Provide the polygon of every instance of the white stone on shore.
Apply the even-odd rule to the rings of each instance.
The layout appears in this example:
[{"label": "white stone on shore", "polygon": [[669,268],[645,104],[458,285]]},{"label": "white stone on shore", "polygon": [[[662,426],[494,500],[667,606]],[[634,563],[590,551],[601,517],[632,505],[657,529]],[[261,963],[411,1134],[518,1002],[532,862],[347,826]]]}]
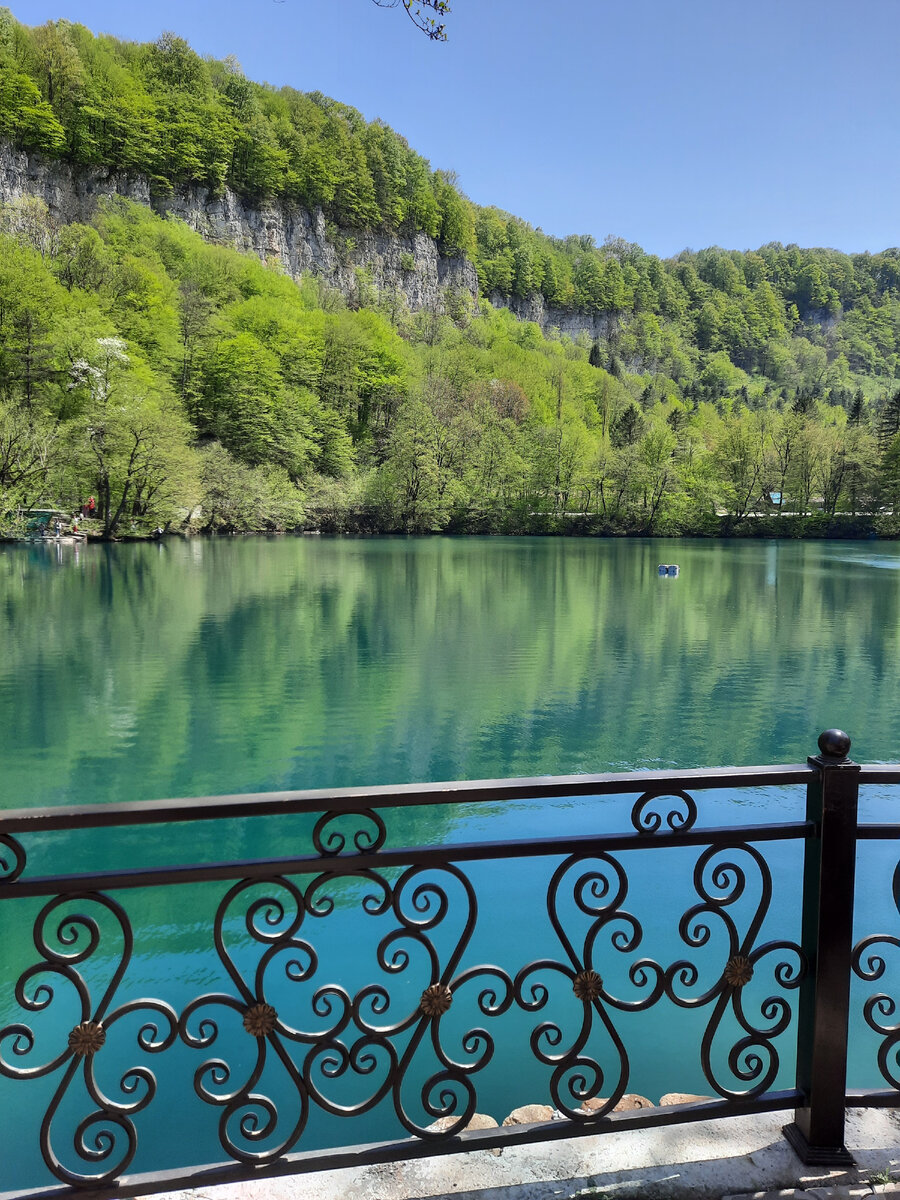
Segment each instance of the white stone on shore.
[{"label": "white stone on shore", "polygon": [[[475,1113],[460,1132],[499,1128],[497,1121],[490,1115]],[[438,1119],[427,1128],[430,1132],[444,1132],[457,1125],[459,1117],[447,1116]],[[499,1157],[502,1153],[502,1148],[494,1148],[489,1151],[492,1155]]]},{"label": "white stone on shore", "polygon": [[709,1101],[714,1098],[708,1096],[685,1093],[667,1093],[660,1098],[659,1105],[664,1106],[687,1104]]},{"label": "white stone on shore", "polygon": [[548,1122],[555,1118],[555,1110],[550,1106],[539,1104],[529,1104],[515,1109],[502,1121],[503,1126],[519,1125]]},{"label": "white stone on shore", "polygon": [[[612,1112],[636,1111],[641,1109],[655,1107],[652,1101],[645,1097],[635,1094],[625,1094],[613,1108]],[[586,1100],[581,1107],[581,1112],[590,1113],[598,1112],[609,1103],[609,1098],[596,1097]]]}]

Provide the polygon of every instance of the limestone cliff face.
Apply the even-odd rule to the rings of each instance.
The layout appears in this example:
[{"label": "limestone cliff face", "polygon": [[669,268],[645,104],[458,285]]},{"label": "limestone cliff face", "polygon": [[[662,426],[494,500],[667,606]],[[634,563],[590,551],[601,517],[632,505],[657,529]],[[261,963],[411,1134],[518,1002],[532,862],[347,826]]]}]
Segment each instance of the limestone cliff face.
[{"label": "limestone cliff face", "polygon": [[66,163],[15,150],[5,143],[0,143],[0,202],[6,202],[28,196],[37,196],[46,203],[55,219],[61,223],[89,220],[99,197],[119,194],[139,203],[150,205],[149,184],[143,179],[134,179],[97,169],[76,171]]},{"label": "limestone cliff face", "polygon": [[228,188],[221,197],[199,187],[188,188],[161,200],[151,197],[148,180],[129,177],[102,169],[75,169],[69,164],[1,146],[0,151],[0,202],[31,195],[43,199],[59,223],[89,220],[100,198],[118,195],[178,217],[207,240],[257,254],[263,261],[278,261],[294,279],[311,272],[348,297],[359,291],[359,269],[367,272],[377,290],[396,289],[412,310],[444,311],[447,289],[477,295],[477,276],[473,265],[463,256],[441,256],[434,240],[422,234],[406,238],[327,226],[324,214],[281,203],[263,203],[258,208]]},{"label": "limestone cliff face", "polygon": [[[443,256],[434,240],[421,233],[409,238],[341,228],[327,223],[321,209],[314,212],[280,202],[264,202],[258,207],[229,189],[219,196],[199,187],[187,188],[161,200],[151,196],[148,180],[99,169],[74,168],[70,164],[21,151],[0,142],[0,203],[32,195],[45,201],[53,217],[61,223],[89,221],[100,198],[119,195],[163,213],[171,213],[209,241],[258,255],[263,261],[278,262],[295,279],[310,272],[349,298],[359,295],[361,270],[378,291],[395,291],[413,311],[445,312],[449,292],[478,297],[478,281],[474,265],[463,256]],[[549,308],[539,293],[524,299],[493,294],[489,299],[497,307],[508,307],[518,317],[574,337],[586,331],[592,338],[605,333],[604,317]]]},{"label": "limestone cliff face", "polygon": [[494,291],[489,298],[494,307],[508,307],[520,320],[533,322],[539,325],[545,333],[555,330],[574,339],[586,333],[591,340],[608,336],[609,330],[609,319],[606,314],[584,312],[555,308],[547,304],[543,296],[537,292],[531,293],[528,297],[506,296]]}]

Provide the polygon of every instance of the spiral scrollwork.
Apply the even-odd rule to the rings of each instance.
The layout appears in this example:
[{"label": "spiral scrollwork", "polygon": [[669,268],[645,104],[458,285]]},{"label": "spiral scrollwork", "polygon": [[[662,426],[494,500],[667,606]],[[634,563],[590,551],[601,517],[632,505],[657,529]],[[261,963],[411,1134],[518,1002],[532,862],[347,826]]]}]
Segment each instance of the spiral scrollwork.
[{"label": "spiral scrollwork", "polygon": [[[689,960],[677,960],[666,970],[666,995],[677,1005],[684,1008],[712,1007],[702,1040],[700,1058],[705,1077],[712,1089],[729,1100],[756,1096],[773,1086],[781,1060],[774,1040],[787,1030],[793,1012],[784,995],[768,995],[758,1002],[758,1016],[752,1015],[751,981],[766,976],[760,965],[776,952],[781,958],[772,969],[775,984],[783,991],[798,988],[807,967],[801,946],[787,940],[755,945],[772,900],[772,876],[765,858],[754,846],[742,843],[728,847],[709,846],[698,858],[693,874],[694,887],[701,900],[683,914],[678,927],[685,945],[704,951],[703,967],[715,969],[717,954],[724,953],[716,975],[710,975],[708,986],[695,991],[701,978],[701,967]],[[729,1046],[731,1023],[725,1019],[729,1010],[741,1033]]]},{"label": "spiral scrollwork", "polygon": [[[205,1102],[222,1108],[218,1137],[225,1152],[240,1161],[263,1162],[287,1152],[303,1132],[311,1104],[337,1116],[362,1115],[392,1093],[396,1113],[406,1128],[418,1136],[435,1136],[434,1119],[452,1117],[464,1124],[473,1111],[475,1092],[470,1079],[493,1055],[493,1041],[485,1028],[473,1027],[462,1033],[460,1058],[442,1044],[441,1021],[459,991],[480,980],[477,1004],[482,1016],[499,1015],[512,1005],[512,980],[493,967],[457,971],[476,922],[477,907],[471,882],[454,865],[435,868],[409,867],[393,882],[370,870],[332,870],[313,879],[303,892],[286,877],[235,883],[221,901],[213,924],[217,952],[235,986],[235,992],[205,995],[189,1003],[179,1019],[182,1041],[207,1054],[218,1045],[229,1051],[223,1028],[239,1017],[245,1030],[257,1039],[257,1058],[251,1070],[238,1078],[226,1054],[207,1058],[195,1070],[194,1091]],[[341,884],[363,882],[362,915],[393,923],[375,947],[375,961],[386,981],[367,983],[353,995],[337,984],[319,980],[319,963],[306,922],[325,920],[341,908]],[[289,1075],[299,1110],[286,1127],[263,1080],[274,1067]],[[278,963],[287,982],[298,985],[295,999],[276,1006],[267,999]],[[407,976],[421,980],[415,1002],[401,1004],[388,984]],[[291,1025],[301,1001],[318,1019],[315,1029]],[[363,1089],[362,1097],[338,1100],[334,1089],[341,1080],[344,1094],[356,1080]],[[405,1098],[408,1083],[425,1070],[426,1082],[413,1097]],[[426,1053],[436,1060],[432,1068],[413,1069],[413,1063]],[[255,972],[248,973],[248,953],[259,946]]]},{"label": "spiral scrollwork", "polygon": [[[898,1007],[895,997],[887,990],[880,990],[866,997],[863,1006],[863,1017],[867,1027],[879,1036],[877,1056],[878,1070],[891,1088],[900,1090],[900,1020],[896,1019]],[[888,957],[899,958],[895,951],[900,950],[900,937],[890,934],[874,934],[862,938],[854,948],[851,961],[854,973],[864,982],[871,983],[885,979],[888,972]],[[900,915],[900,861],[892,874],[892,900],[895,908]]]},{"label": "spiral scrollwork", "polygon": [[137,1147],[137,1135],[133,1121],[127,1116],[101,1108],[91,1112],[78,1123],[73,1140],[73,1147],[79,1163],[75,1168],[66,1165],[55,1149],[51,1137],[50,1127],[64,1093],[71,1081],[71,1074],[67,1073],[54,1099],[42,1124],[40,1139],[43,1156],[48,1167],[58,1179],[75,1187],[98,1187],[111,1182],[127,1170],[134,1157]]},{"label": "spiral scrollwork", "polygon": [[[566,954],[562,960],[542,959],[521,970],[515,980],[516,1001],[525,1012],[538,1013],[545,1009],[558,990],[563,997],[563,980],[570,1000],[581,1007],[580,1020],[569,1006],[575,1029],[565,1033],[561,1019],[547,1017],[532,1028],[530,1042],[533,1055],[552,1068],[548,1090],[558,1110],[575,1121],[593,1120],[612,1109],[626,1090],[629,1072],[628,1055],[612,1014],[617,1011],[644,1011],[657,1003],[664,991],[664,968],[650,959],[636,959],[628,964],[626,974],[637,995],[628,999],[615,994],[598,967],[612,956],[634,954],[643,940],[640,922],[624,908],[629,883],[623,865],[609,854],[601,853],[589,858],[574,855],[560,863],[548,888],[547,907],[551,924]],[[601,1090],[609,1092],[605,1105],[586,1114],[582,1104],[598,1096]],[[572,934],[580,924],[578,940]]]},{"label": "spiral scrollwork", "polygon": [[[698,813],[696,802],[688,793],[681,790],[646,791],[633,806],[631,817],[632,824],[638,833],[651,835],[657,833],[665,826],[672,832],[690,830],[695,823]],[[668,804],[660,804],[659,801],[668,801]]]},{"label": "spiral scrollwork", "polygon": [[350,839],[357,853],[374,853],[381,849],[385,842],[387,834],[386,826],[380,814],[370,808],[356,812],[331,812],[321,815],[314,828],[312,838],[316,851],[325,858],[339,855],[345,850]]},{"label": "spiral scrollwork", "polygon": [[11,835],[0,832],[0,884],[15,882],[24,873],[27,858],[25,849],[21,843]]},{"label": "spiral scrollwork", "polygon": [[[19,1080],[46,1076],[62,1069],[62,1075],[40,1127],[40,1145],[46,1165],[59,1180],[75,1186],[98,1186],[111,1181],[127,1169],[137,1148],[137,1132],[133,1117],[149,1105],[157,1092],[155,1074],[141,1063],[121,1071],[122,1046],[109,1056],[101,1053],[109,1039],[125,1029],[125,1019],[137,1013],[144,1017],[136,1035],[139,1051],[151,1055],[168,1049],[177,1037],[177,1014],[168,1004],[152,999],[132,1001],[113,1007],[113,1001],[126,972],[133,950],[132,928],[122,905],[98,892],[58,897],[47,903],[35,919],[33,938],[42,960],[27,969],[16,983],[15,996],[20,1007],[37,1018],[49,1011],[63,990],[81,1016],[65,1037],[64,1044],[37,1063],[30,1062],[39,1042],[34,1027],[18,1022],[0,1029],[0,1074]],[[67,1163],[54,1149],[53,1121],[65,1097],[71,1093],[77,1080],[91,1110],[78,1124],[71,1142],[76,1161]],[[100,998],[93,1003],[87,978],[81,968],[92,958],[105,961],[109,955],[114,966]],[[101,1085],[100,1071],[112,1071],[117,1095]]]},{"label": "spiral scrollwork", "polygon": [[[77,1186],[104,1187],[135,1160],[140,1115],[157,1096],[157,1078],[143,1059],[122,1069],[121,1048],[130,1029],[141,1055],[158,1055],[180,1041],[195,1095],[206,1106],[226,1157],[261,1169],[294,1149],[316,1112],[348,1118],[391,1108],[406,1133],[425,1140],[451,1138],[465,1128],[478,1108],[478,1088],[506,1029],[528,1023],[524,1049],[539,1063],[549,1099],[563,1115],[578,1123],[602,1121],[629,1089],[628,1018],[666,1001],[686,1010],[705,1007],[700,1062],[712,1089],[728,1099],[752,1098],[772,1086],[780,1064],[776,1044],[792,1019],[787,994],[798,986],[806,966],[793,941],[759,942],[772,895],[771,872],[760,851],[744,843],[665,853],[688,864],[691,900],[670,915],[687,950],[660,963],[649,957],[635,899],[646,893],[624,864],[630,854],[659,857],[660,841],[614,853],[599,848],[546,858],[538,900],[545,955],[528,962],[471,965],[480,911],[473,878],[442,855],[376,870],[368,854],[384,845],[385,827],[377,813],[366,811],[323,814],[312,837],[319,855],[301,872],[227,882],[218,895],[211,933],[222,983],[189,1001],[178,1014],[161,1000],[121,1001],[135,937],[123,907],[105,895],[88,892],[47,902],[33,923],[39,959],[20,976],[15,993],[23,1018],[0,1029],[0,1073],[17,1080],[59,1074],[40,1135],[45,1161],[58,1179]],[[697,808],[686,792],[646,792],[631,811],[634,827],[646,835],[692,828]],[[866,1004],[867,1021],[882,1034],[886,1079],[899,1077],[900,1033],[893,997],[879,993]],[[875,981],[885,972],[882,952],[870,938],[858,947],[857,973]],[[353,952],[344,974],[332,975],[333,945],[351,929]],[[73,1139],[62,1142],[60,1107],[71,1114],[76,1088],[81,1119]],[[50,1037],[42,1020],[48,1009],[59,1009],[69,1006]]]},{"label": "spiral scrollwork", "polygon": [[[326,1018],[324,1029],[305,1031],[291,1027],[282,1017],[281,1008],[267,999],[267,988],[274,973],[291,986],[302,988],[315,977],[319,961],[313,945],[299,934],[309,911],[302,891],[288,878],[276,876],[266,880],[242,880],[232,886],[219,903],[213,922],[213,938],[217,953],[234,986],[236,993],[211,993],[197,997],[184,1008],[179,1019],[180,1038],[188,1047],[207,1052],[221,1044],[223,1055],[233,1048],[228,1032],[231,1025],[256,1040],[255,1059],[239,1078],[226,1057],[206,1057],[194,1071],[194,1091],[201,1101],[221,1109],[218,1130],[219,1142],[231,1159],[248,1164],[268,1163],[288,1152],[302,1134],[309,1117],[309,1092],[299,1069],[286,1048],[291,1041],[314,1043],[347,1023],[346,1004],[334,1004],[336,996],[320,990],[312,997],[312,1009],[317,1018]],[[288,1077],[294,1112],[280,1112],[273,1099],[261,1088],[278,1073]]]}]

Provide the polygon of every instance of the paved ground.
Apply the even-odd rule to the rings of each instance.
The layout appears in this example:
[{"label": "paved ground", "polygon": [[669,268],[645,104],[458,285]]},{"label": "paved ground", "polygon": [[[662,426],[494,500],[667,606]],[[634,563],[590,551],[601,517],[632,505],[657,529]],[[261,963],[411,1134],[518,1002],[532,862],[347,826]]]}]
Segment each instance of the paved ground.
[{"label": "paved ground", "polygon": [[880,1192],[900,1193],[900,1186],[885,1182],[891,1173],[900,1178],[900,1116],[889,1110],[856,1110],[848,1113],[846,1143],[858,1164],[853,1171],[825,1171],[803,1167],[780,1133],[787,1114],[769,1114],[639,1131],[627,1131],[557,1142],[426,1159],[392,1165],[335,1171],[169,1194],[171,1200],[432,1200],[592,1200],[717,1200],[739,1196],[754,1200],[850,1200]]},{"label": "paved ground", "polygon": [[894,1182],[884,1183],[871,1182],[852,1185],[845,1185],[829,1187],[812,1187],[805,1189],[783,1189],[765,1192],[755,1192],[726,1197],[723,1200],[813,1200],[861,1200],[865,1197],[872,1197],[883,1194],[900,1195],[900,1184]]}]

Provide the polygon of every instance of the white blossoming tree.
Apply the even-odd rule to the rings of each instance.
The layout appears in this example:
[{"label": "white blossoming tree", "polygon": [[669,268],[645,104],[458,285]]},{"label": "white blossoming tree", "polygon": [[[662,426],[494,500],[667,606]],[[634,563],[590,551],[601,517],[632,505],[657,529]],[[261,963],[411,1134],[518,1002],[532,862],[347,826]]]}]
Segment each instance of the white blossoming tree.
[{"label": "white blossoming tree", "polygon": [[77,492],[86,488],[97,495],[99,516],[105,537],[114,537],[126,522],[138,521],[143,525],[169,522],[175,510],[176,498],[191,501],[196,490],[197,459],[190,446],[190,428],[174,397],[162,389],[144,365],[130,357],[124,340],[114,337],[96,338],[92,355],[74,360],[70,373],[70,390],[81,398],[77,414],[67,423],[72,452],[70,489]]}]

